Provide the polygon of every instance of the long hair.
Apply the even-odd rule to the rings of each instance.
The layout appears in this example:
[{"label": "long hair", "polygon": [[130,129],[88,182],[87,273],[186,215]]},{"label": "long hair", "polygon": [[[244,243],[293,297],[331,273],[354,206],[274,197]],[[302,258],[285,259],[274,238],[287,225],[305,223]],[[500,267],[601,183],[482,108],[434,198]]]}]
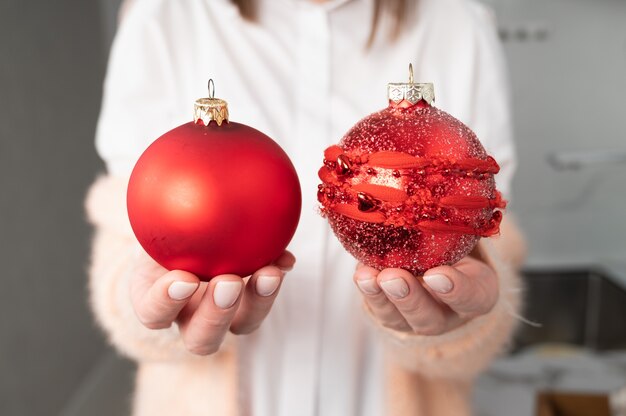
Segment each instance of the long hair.
[{"label": "long hair", "polygon": [[[392,19],[392,24],[387,37],[391,40],[395,40],[400,34],[406,22],[405,18],[410,0],[374,0],[374,10],[369,37],[367,41],[367,47],[370,47],[374,41],[382,18],[384,14],[388,14]],[[240,12],[243,17],[249,20],[254,21],[256,17],[256,0],[231,0],[238,7]]]}]

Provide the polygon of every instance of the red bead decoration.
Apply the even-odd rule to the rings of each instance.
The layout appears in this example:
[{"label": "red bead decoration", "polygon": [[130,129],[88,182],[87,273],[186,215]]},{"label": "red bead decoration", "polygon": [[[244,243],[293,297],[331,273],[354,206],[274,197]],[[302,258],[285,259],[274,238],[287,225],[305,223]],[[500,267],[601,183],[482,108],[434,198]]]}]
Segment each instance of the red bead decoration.
[{"label": "red bead decoration", "polygon": [[473,132],[457,119],[421,100],[413,104],[404,100],[397,102],[390,100],[390,106],[359,121],[342,139],[338,145],[332,146],[325,151],[324,165],[318,173],[322,183],[317,191],[322,210],[333,230],[345,248],[364,264],[380,269],[389,267],[402,268],[418,275],[438,265],[455,263],[471,251],[480,238],[498,234],[502,213],[496,208],[504,208],[506,204],[495,187],[494,175],[500,169],[495,160],[489,156]]},{"label": "red bead decoration", "polygon": [[301,209],[301,192],[296,172],[286,153],[270,138],[252,127],[233,122],[210,121],[206,127],[201,118],[169,131],[152,143],[139,159],[131,175],[127,196],[128,213],[134,233],[146,252],[165,268],[189,271],[206,281],[219,274],[230,273],[246,276],[277,259],[285,249],[295,232]]}]

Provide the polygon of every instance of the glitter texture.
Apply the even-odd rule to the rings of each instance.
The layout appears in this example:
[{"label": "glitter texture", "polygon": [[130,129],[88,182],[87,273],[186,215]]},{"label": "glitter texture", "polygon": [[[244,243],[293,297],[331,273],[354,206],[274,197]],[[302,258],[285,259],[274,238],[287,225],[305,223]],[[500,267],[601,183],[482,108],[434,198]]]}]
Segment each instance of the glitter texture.
[{"label": "glitter texture", "polygon": [[500,169],[494,159],[489,156],[473,132],[461,122],[450,115],[421,101],[414,105],[407,105],[406,101],[398,105],[390,101],[390,106],[361,120],[343,137],[338,146],[332,146],[326,150],[324,164],[318,173],[322,182],[317,189],[322,212],[346,250],[363,263],[376,268],[402,268],[418,275],[433,267],[444,264],[453,264],[468,254],[482,236],[486,237],[498,233],[502,213],[496,208],[504,208],[506,204],[495,189],[494,175]]}]

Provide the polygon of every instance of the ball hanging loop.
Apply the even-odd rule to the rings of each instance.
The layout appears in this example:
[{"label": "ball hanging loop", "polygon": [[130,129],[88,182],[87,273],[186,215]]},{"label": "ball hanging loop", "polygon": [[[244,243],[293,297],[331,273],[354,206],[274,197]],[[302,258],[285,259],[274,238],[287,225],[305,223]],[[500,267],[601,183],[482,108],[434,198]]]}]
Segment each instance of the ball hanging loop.
[{"label": "ball hanging loop", "polygon": [[214,82],[212,78],[210,78],[208,82],[208,88],[209,98],[212,99],[215,97],[215,87]]},{"label": "ball hanging loop", "polygon": [[413,84],[414,83],[414,79],[413,68],[412,63],[409,63],[409,84]]}]

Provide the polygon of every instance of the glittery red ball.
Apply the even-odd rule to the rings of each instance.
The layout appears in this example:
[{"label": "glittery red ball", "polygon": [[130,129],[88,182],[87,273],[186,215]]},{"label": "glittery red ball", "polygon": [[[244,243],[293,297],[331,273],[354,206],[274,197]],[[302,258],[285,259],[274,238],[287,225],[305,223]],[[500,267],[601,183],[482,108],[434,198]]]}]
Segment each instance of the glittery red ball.
[{"label": "glittery red ball", "polygon": [[213,120],[209,125],[186,123],[166,133],[151,144],[136,163],[128,184],[127,205],[130,222],[137,239],[149,255],[165,268],[189,271],[206,281],[219,274],[230,273],[246,276],[277,259],[285,249],[295,232],[299,220],[301,205],[300,185],[295,169],[285,152],[270,138],[254,128],[236,122],[226,122],[219,127]]},{"label": "glittery red ball", "polygon": [[470,252],[481,237],[497,234],[502,214],[495,208],[504,208],[505,203],[495,189],[494,175],[500,169],[494,159],[488,156],[474,133],[465,125],[447,113],[420,101],[415,105],[407,107],[392,105],[361,120],[345,135],[339,144],[326,149],[324,165],[319,172],[322,182],[318,190],[318,198],[322,206],[322,211],[342,244],[352,255],[365,264],[379,269],[391,267],[406,269],[418,275],[437,265],[454,264]]}]

